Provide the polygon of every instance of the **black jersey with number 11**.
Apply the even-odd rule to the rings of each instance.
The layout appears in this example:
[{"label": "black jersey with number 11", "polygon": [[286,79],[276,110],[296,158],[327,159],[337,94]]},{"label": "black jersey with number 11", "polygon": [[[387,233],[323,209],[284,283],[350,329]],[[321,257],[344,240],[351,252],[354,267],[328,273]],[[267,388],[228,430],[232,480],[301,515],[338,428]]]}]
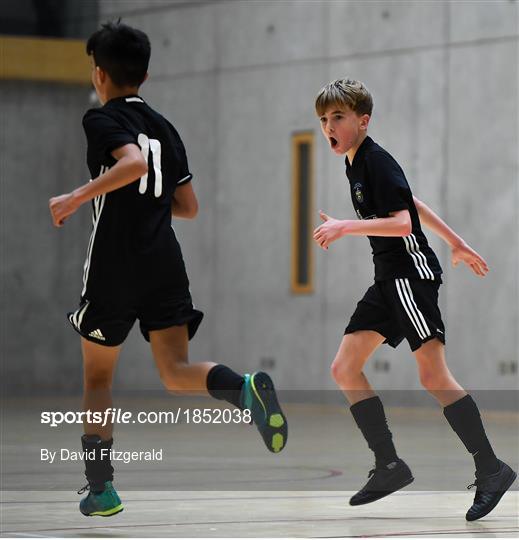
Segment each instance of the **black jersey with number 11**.
[{"label": "black jersey with number 11", "polygon": [[87,161],[91,176],[95,178],[114,165],[116,161],[111,152],[127,144],[138,145],[148,165],[148,173],[121,188],[93,199],[93,225],[84,266],[82,298],[104,303],[131,304],[139,301],[142,297],[161,289],[168,294],[185,293],[189,285],[180,248],[171,225],[171,204],[176,187],[190,181],[192,177],[189,171],[184,146],[177,131],[166,119],[147,105],[141,97],[135,95],[111,99],[103,107],[88,110],[82,121],[88,142]]}]

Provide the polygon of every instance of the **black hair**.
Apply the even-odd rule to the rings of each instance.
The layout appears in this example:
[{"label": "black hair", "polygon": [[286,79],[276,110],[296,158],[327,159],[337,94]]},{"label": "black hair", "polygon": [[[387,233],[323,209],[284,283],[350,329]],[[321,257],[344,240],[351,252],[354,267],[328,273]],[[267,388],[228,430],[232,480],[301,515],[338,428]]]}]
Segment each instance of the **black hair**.
[{"label": "black hair", "polygon": [[103,24],[101,29],[92,34],[86,45],[86,54],[93,56],[95,64],[107,72],[115,86],[140,86],[144,80],[147,72],[151,51],[151,46],[148,36],[142,31],[122,23],[118,21]]}]

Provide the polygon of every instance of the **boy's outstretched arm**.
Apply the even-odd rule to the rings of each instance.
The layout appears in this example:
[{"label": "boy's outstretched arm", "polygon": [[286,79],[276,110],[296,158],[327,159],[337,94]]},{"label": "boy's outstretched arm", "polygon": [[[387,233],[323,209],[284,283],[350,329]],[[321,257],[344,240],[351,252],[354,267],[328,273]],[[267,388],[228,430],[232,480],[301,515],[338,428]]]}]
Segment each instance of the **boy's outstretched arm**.
[{"label": "boy's outstretched arm", "polygon": [[319,214],[324,223],[315,229],[313,235],[314,240],[324,249],[328,249],[329,245],[336,240],[346,235],[367,236],[402,237],[411,234],[412,226],[409,212],[407,209],[390,213],[390,217],[361,220],[340,220],[330,217],[320,210]]},{"label": "boy's outstretched arm", "polygon": [[66,219],[76,211],[82,204],[91,200],[97,196],[116,190],[138,179],[148,171],[148,166],[142,155],[140,148],[134,144],[127,144],[111,152],[112,156],[117,160],[116,164],[98,177],[71,192],[49,199],[49,205],[53,223],[56,227],[61,227]]},{"label": "boy's outstretched arm", "polygon": [[485,260],[474,250],[432,210],[424,203],[415,197],[413,197],[419,216],[421,222],[446,242],[451,249],[451,263],[455,267],[461,262],[465,263],[477,275],[483,277],[488,273],[489,269]]}]

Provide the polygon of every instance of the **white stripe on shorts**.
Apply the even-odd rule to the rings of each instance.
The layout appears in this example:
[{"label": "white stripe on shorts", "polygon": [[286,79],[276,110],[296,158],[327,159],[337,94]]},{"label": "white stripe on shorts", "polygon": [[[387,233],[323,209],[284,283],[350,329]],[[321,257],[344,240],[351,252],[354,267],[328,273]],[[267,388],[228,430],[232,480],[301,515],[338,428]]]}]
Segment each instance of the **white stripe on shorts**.
[{"label": "white stripe on shorts", "polygon": [[89,305],[89,302],[87,301],[84,306],[79,313],[77,319],[77,326],[80,331],[83,318]]},{"label": "white stripe on shorts", "polygon": [[414,300],[414,299],[411,287],[408,279],[403,280],[409,294],[409,297],[414,308],[415,312],[418,316],[425,330],[426,337],[430,336],[432,334],[431,333],[426,322],[424,317],[422,313],[418,308]]},{"label": "white stripe on shorts", "polygon": [[81,326],[84,315],[88,307],[90,301],[86,301],[86,303],[78,308],[76,311],[69,316],[69,319],[74,326],[78,329],[81,330]]},{"label": "white stripe on shorts", "polygon": [[424,339],[430,335],[430,331],[425,321],[414,300],[411,288],[407,279],[395,279],[395,283],[398,294],[402,304],[418,335],[422,339]]}]

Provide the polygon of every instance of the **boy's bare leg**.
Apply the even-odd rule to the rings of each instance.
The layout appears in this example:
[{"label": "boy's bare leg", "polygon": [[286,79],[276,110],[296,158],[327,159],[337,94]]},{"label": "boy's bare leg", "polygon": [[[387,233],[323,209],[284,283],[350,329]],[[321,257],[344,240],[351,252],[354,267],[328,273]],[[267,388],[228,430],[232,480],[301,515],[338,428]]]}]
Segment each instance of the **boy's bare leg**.
[{"label": "boy's bare leg", "polygon": [[470,395],[459,385],[448,369],[445,358],[445,346],[437,339],[432,339],[422,345],[419,349],[414,352],[418,365],[421,384],[444,408],[444,414],[452,427],[474,458],[476,469],[482,472],[495,472],[498,467],[498,461],[486,436],[477,406]]},{"label": "boy's bare leg", "polygon": [[375,456],[375,469],[370,471],[369,482],[350,499],[350,504],[354,506],[370,503],[404,487],[413,481],[412,473],[406,464],[397,455],[392,439],[392,435],[388,427],[382,402],[372,389],[363,371],[364,364],[378,347],[384,342],[385,338],[377,332],[364,330],[345,335],[331,367],[332,375],[350,403],[350,410],[354,419]]},{"label": "boy's bare leg", "polygon": [[208,395],[207,382],[207,377],[210,370],[218,364],[211,362],[201,362],[192,364],[188,364],[188,334],[187,325],[175,326],[160,330],[149,331],[152,352],[162,381],[167,390],[187,394]]},{"label": "boy's bare leg", "polygon": [[266,373],[260,372],[244,376],[240,375],[224,365],[211,362],[188,363],[188,327],[184,325],[149,332],[153,355],[162,381],[167,390],[184,394],[207,394],[216,399],[222,399],[241,409],[250,409],[252,419],[270,452],[277,453],[284,448],[287,438],[287,422],[278,402],[272,381]]},{"label": "boy's bare leg", "polygon": [[[120,352],[122,346],[112,347],[103,346],[81,338],[81,344],[83,356],[83,406],[84,410],[99,411],[103,412],[108,408],[112,407],[112,398],[111,394],[112,382],[115,369]],[[99,435],[103,441],[111,439],[113,431],[113,426],[111,422],[107,422],[106,426],[96,423],[88,423],[86,417],[83,422],[84,428],[84,433],[90,435]]]},{"label": "boy's bare leg", "polygon": [[433,339],[423,344],[414,354],[418,365],[420,381],[423,387],[444,407],[453,403],[464,397],[467,393],[457,382],[447,366],[445,358],[445,349],[444,344],[437,339]]},{"label": "boy's bare leg", "polygon": [[[103,425],[105,419],[104,414],[102,423],[91,423],[84,417],[84,434],[81,439],[82,447],[85,454],[85,475],[89,484],[77,493],[83,493],[88,488],[90,492],[80,501],[80,511],[85,515],[94,515],[101,510],[103,515],[112,515],[122,511],[123,507],[119,497],[111,484],[114,470],[111,464],[111,455],[113,426],[109,415],[106,419],[107,423]],[[112,407],[112,400],[111,391],[114,372],[121,348],[120,346],[112,347],[103,346],[81,338],[81,344],[83,356],[83,374],[84,378],[83,401],[83,407],[85,411],[102,412]]]},{"label": "boy's bare leg", "polygon": [[358,331],[353,333],[344,335],[337,353],[331,367],[332,376],[339,387],[343,392],[351,405],[368,398],[374,397],[375,394],[363,372],[363,368],[365,363],[373,353],[383,342],[385,338],[377,332],[373,331]]},{"label": "boy's bare leg", "polygon": [[466,448],[473,456],[476,469],[476,482],[472,485],[477,487],[476,493],[473,504],[466,514],[466,519],[470,521],[477,520],[486,515],[495,508],[503,495],[510,487],[516,478],[516,474],[508,465],[497,458],[487,437],[477,405],[472,398],[456,381],[447,367],[445,359],[444,346],[439,340],[434,339],[422,345],[415,353],[419,369],[421,383],[439,402],[444,407],[443,412],[447,420]]}]

